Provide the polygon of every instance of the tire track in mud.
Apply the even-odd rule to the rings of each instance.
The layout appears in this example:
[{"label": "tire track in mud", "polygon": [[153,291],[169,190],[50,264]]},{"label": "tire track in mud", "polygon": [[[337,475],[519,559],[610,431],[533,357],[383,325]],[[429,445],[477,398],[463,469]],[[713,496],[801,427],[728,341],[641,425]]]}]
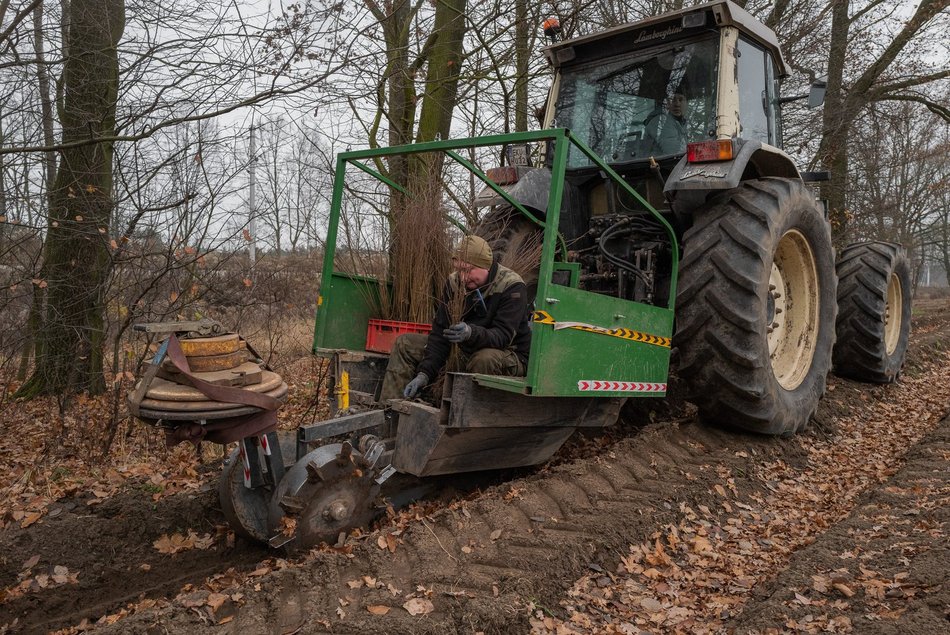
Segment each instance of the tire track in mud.
[{"label": "tire track in mud", "polygon": [[[368,632],[421,633],[522,632],[528,629],[524,598],[530,598],[539,606],[553,606],[575,578],[592,567],[607,566],[631,542],[645,540],[658,524],[670,521],[678,512],[680,503],[701,501],[719,479],[716,466],[742,466],[748,459],[735,456],[738,450],[759,457],[789,454],[794,441],[753,437],[712,429],[690,422],[680,425],[656,424],[601,451],[600,455],[542,469],[538,473],[497,486],[475,500],[443,510],[411,524],[400,537],[395,553],[378,549],[374,533],[349,558],[322,552],[301,566],[272,573],[257,592],[244,589],[246,603],[228,623],[213,628],[217,633],[286,633],[298,628],[303,632],[363,633]],[[140,632],[157,623],[173,632],[203,630],[196,616],[165,609],[155,614],[132,615],[104,632]],[[428,596],[436,610],[423,617],[410,616],[401,606],[412,593]],[[365,575],[377,581],[377,588],[350,588]],[[367,606],[390,606],[386,616],[370,615]]]}]

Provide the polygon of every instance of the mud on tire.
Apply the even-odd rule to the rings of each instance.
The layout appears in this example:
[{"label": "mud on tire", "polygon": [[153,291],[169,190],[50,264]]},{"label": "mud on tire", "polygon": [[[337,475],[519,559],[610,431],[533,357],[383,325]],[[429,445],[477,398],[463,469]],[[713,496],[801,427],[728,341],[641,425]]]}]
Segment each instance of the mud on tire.
[{"label": "mud on tire", "polygon": [[834,372],[838,375],[875,383],[890,383],[896,379],[903,364],[909,340],[911,316],[911,288],[910,265],[904,250],[897,244],[881,242],[851,244],[842,251],[837,262],[839,312],[836,325],[837,338],[833,355]]},{"label": "mud on tire", "polygon": [[687,385],[688,399],[696,404],[703,421],[769,434],[792,434],[808,421],[824,392],[834,340],[836,281],[830,227],[807,187],[798,180],[767,178],[745,182],[696,214],[692,228],[685,235],[677,298],[675,346],[679,349],[679,375]]}]

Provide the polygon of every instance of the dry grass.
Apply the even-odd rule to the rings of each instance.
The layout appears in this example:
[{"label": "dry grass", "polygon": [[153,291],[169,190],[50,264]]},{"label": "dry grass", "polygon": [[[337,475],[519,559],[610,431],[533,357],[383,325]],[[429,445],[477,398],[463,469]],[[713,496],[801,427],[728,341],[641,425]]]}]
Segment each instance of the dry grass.
[{"label": "dry grass", "polygon": [[277,372],[301,359],[310,355],[313,343],[314,319],[296,316],[278,315],[274,319],[256,323],[245,323],[242,327],[241,333],[271,367]]}]

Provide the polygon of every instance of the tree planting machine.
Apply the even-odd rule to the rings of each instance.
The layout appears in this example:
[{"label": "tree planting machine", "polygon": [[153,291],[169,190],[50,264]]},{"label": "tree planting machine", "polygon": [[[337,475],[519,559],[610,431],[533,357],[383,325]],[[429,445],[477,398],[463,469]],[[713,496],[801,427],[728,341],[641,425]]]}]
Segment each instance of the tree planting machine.
[{"label": "tree planting machine", "polygon": [[[156,406],[139,415],[189,439],[222,418],[245,426],[213,438],[239,441],[220,478],[221,505],[236,533],[278,547],[305,548],[371,522],[385,497],[432,476],[535,465],[547,461],[578,428],[612,426],[626,398],[665,397],[674,350],[676,371],[703,421],[763,434],[790,435],[804,426],[816,409],[833,365],[837,373],[872,382],[894,382],[902,365],[909,337],[911,288],[908,261],[900,245],[878,242],[849,245],[836,260],[827,213],[808,185],[822,174],[802,172],[782,149],[781,80],[788,73],[774,33],[729,0],[719,0],[586,36],[554,43],[544,50],[554,72],[543,130],[340,153],[337,160],[313,342],[313,353],[328,360],[330,418],[298,428],[295,439],[279,439],[275,421],[260,414],[274,411],[287,390],[261,367],[232,370],[237,391],[250,389],[248,373],[271,382],[255,391],[269,399],[226,401],[219,390],[186,413]],[[537,265],[523,275],[533,295],[531,348],[525,377],[447,373],[436,402],[377,400],[389,356],[367,346],[367,330],[377,318],[387,282],[337,267],[340,244],[351,238],[340,230],[349,174],[355,172],[409,194],[379,169],[391,156],[438,153],[485,184],[474,205],[485,208],[474,231],[490,239],[502,262],[531,239],[541,245]],[[471,158],[499,146],[511,148],[541,147],[540,159],[483,171]],[[207,394],[202,376],[177,354],[167,377],[165,383],[185,382],[189,398]],[[203,358],[202,344],[223,336],[175,327],[172,347],[188,344]]]}]

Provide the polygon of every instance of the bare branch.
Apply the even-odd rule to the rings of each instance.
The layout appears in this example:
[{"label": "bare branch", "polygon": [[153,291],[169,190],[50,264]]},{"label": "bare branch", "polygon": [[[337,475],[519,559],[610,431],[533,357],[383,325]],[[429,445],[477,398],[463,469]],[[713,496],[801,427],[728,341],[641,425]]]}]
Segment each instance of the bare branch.
[{"label": "bare branch", "polygon": [[950,108],[943,104],[938,103],[921,95],[901,94],[895,95],[888,95],[882,98],[882,101],[899,101],[920,103],[926,107],[932,112],[948,122],[950,122]]},{"label": "bare branch", "polygon": [[914,15],[875,62],[869,66],[854,84],[849,92],[853,95],[863,95],[869,91],[896,58],[927,22],[950,5],[950,0],[923,0],[918,7]]},{"label": "bare branch", "polygon": [[51,145],[7,147],[0,148],[0,155],[7,154],[30,152],[52,152],[106,142],[130,142],[139,141],[150,137],[160,130],[186,123],[213,119],[222,115],[244,108],[264,103],[279,96],[289,96],[297,94],[314,87],[326,79],[334,71],[330,71],[319,77],[290,89],[276,88],[259,93],[222,108],[198,114],[171,118],[151,126],[141,132],[130,135],[116,135],[108,137],[94,137],[81,141]]},{"label": "bare branch", "polygon": [[[15,31],[17,27],[35,8],[41,4],[43,0],[33,0],[28,5],[20,9],[11,21],[7,29],[0,33],[0,43],[2,43],[10,38],[11,34]],[[0,7],[0,18],[6,12],[9,2],[6,0]]]},{"label": "bare branch", "polygon": [[950,77],[950,69],[949,69],[925,75],[922,75],[908,78],[903,80],[875,86],[869,94],[874,98],[879,98],[879,96],[889,93],[933,82],[942,79]]}]

